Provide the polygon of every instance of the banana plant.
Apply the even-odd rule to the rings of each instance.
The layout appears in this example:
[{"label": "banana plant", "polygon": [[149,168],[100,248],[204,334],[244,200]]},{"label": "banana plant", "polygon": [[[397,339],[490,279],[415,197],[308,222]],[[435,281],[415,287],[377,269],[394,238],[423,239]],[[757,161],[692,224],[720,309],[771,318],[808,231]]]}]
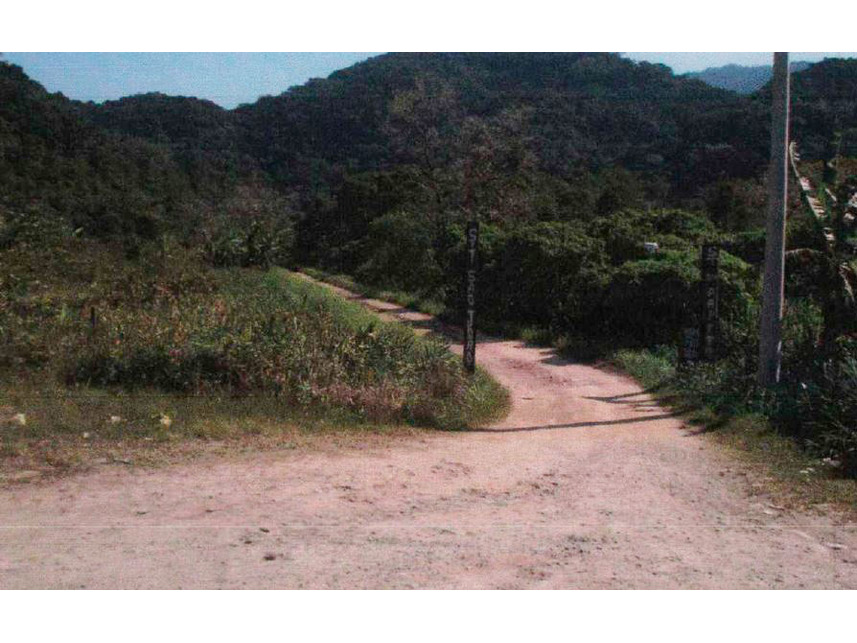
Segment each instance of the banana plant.
[{"label": "banana plant", "polygon": [[830,200],[826,221],[817,223],[819,230],[819,243],[817,247],[793,249],[785,254],[788,269],[809,272],[815,284],[816,297],[821,308],[823,317],[822,344],[826,350],[832,349],[840,336],[857,332],[857,267],[855,263],[854,246],[849,243],[849,237],[854,234],[854,220],[848,216],[849,200],[857,190],[857,176],[837,183],[834,175],[835,199]]}]

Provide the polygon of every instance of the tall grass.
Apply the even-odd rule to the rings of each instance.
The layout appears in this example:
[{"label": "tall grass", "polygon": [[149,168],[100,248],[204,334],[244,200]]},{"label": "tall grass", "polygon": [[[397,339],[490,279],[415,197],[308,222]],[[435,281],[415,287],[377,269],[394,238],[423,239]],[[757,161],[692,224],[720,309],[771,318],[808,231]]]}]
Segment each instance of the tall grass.
[{"label": "tall grass", "polygon": [[505,391],[483,373],[469,378],[443,342],[418,336],[400,324],[384,323],[366,310],[284,270],[211,269],[182,248],[167,245],[146,250],[138,260],[126,261],[121,250],[70,238],[50,249],[18,246],[0,252],[0,449],[8,457],[39,442],[73,438],[172,440],[181,437],[223,437],[284,423],[328,421],[353,426],[400,424],[455,429],[478,424],[499,413],[505,403]]},{"label": "tall grass", "polygon": [[373,287],[357,281],[348,275],[330,273],[313,267],[302,267],[302,271],[314,278],[362,295],[376,299],[390,302],[428,314],[436,316],[440,316],[445,313],[445,305],[438,297],[417,293],[413,293],[400,290],[392,290]]}]

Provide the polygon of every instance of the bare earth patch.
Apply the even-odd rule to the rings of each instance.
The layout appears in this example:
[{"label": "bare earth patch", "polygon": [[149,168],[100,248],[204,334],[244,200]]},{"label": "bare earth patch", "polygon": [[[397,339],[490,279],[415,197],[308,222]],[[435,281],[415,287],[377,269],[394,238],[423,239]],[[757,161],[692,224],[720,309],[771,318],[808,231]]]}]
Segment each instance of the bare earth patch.
[{"label": "bare earth patch", "polygon": [[[559,359],[551,350],[524,346],[520,341],[486,341],[479,346],[478,361],[512,392],[513,407],[507,419],[485,429],[463,433],[426,433],[334,449],[283,451],[214,458],[150,470],[115,466],[45,484],[19,484],[0,491],[0,588],[821,588],[857,588],[857,527],[828,514],[793,511],[779,506],[753,472],[650,400],[635,383],[617,374]],[[383,302],[367,302],[370,306],[419,325],[430,319]]]}]

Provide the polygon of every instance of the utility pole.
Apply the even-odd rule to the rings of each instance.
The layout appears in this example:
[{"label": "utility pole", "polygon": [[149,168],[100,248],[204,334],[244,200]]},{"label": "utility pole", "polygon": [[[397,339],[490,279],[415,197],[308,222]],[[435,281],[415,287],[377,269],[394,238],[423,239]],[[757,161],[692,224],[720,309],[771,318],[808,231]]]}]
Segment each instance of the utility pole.
[{"label": "utility pole", "polygon": [[789,72],[788,53],[774,53],[772,88],[772,109],[771,154],[768,183],[769,195],[766,235],[765,262],[760,330],[760,353],[758,381],[761,386],[768,387],[779,383],[782,352],[782,326],[784,283],[786,204],[788,179],[787,164],[789,130]]}]

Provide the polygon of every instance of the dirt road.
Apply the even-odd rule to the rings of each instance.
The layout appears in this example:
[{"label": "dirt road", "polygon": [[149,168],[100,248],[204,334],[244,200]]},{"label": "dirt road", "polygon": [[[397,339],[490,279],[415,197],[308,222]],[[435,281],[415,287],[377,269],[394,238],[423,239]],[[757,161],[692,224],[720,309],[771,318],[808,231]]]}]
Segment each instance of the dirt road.
[{"label": "dirt road", "polygon": [[[119,470],[111,468],[52,483],[16,486],[0,491],[0,588],[857,588],[857,528],[821,515],[788,513],[772,503],[738,463],[648,399],[633,382],[617,374],[564,361],[550,352],[511,341],[480,344],[477,359],[513,392],[513,410],[496,426],[468,433],[429,433],[381,447],[205,460],[158,470]],[[421,326],[428,319],[379,301],[370,304]]]}]

